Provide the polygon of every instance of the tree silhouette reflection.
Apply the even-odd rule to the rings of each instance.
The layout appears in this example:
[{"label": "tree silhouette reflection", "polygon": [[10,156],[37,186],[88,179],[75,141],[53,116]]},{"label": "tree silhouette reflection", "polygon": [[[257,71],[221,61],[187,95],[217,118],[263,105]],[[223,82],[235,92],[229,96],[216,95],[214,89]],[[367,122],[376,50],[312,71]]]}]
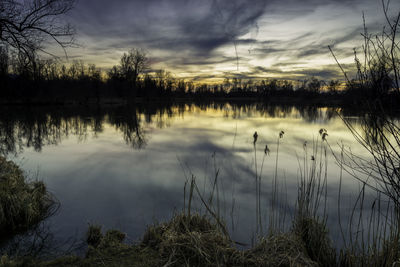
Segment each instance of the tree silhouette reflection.
[{"label": "tree silhouette reflection", "polygon": [[0,154],[7,155],[17,155],[25,148],[32,148],[39,153],[44,146],[57,145],[70,136],[76,137],[78,141],[84,142],[89,138],[95,138],[103,132],[106,124],[114,128],[121,134],[124,141],[134,149],[141,149],[145,148],[149,140],[146,126],[154,122],[156,127],[161,128],[169,127],[172,117],[183,117],[185,113],[193,113],[197,110],[223,113],[224,117],[240,118],[244,116],[249,117],[254,115],[275,118],[283,118],[297,114],[309,123],[319,119],[328,120],[334,118],[340,113],[345,116],[358,115],[351,110],[332,107],[323,109],[313,106],[267,105],[260,103],[250,103],[236,101],[232,102],[173,103],[141,104],[133,104],[124,106],[94,107],[88,106],[66,107],[16,107],[10,106],[1,108],[0,117]]}]

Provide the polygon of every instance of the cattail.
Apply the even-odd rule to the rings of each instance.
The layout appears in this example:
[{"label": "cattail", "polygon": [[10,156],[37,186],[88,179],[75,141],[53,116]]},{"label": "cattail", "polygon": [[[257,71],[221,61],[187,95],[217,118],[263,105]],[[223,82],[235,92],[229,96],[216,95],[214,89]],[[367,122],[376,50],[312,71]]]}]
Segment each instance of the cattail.
[{"label": "cattail", "polygon": [[264,151],[265,155],[269,155],[270,151],[268,147],[268,144],[267,146],[266,144],[265,149]]},{"label": "cattail", "polygon": [[256,130],[253,136],[253,145],[255,145],[257,141],[258,135]]},{"label": "cattail", "polygon": [[326,141],[326,138],[328,135],[326,132],[322,134],[322,141]]},{"label": "cattail", "polygon": [[283,135],[286,133],[283,131],[282,130],[279,134],[279,138],[283,138]]}]

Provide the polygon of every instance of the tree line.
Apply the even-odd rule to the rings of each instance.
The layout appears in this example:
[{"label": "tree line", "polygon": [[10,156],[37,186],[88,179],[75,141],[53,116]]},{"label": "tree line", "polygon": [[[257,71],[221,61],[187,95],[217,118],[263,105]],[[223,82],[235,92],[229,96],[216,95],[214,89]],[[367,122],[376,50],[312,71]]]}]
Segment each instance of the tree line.
[{"label": "tree line", "polygon": [[244,79],[237,77],[227,77],[222,82],[213,84],[199,83],[174,77],[173,73],[163,70],[149,71],[148,58],[145,51],[140,49],[133,49],[122,55],[119,63],[105,72],[93,64],[86,64],[81,60],[73,60],[69,65],[63,64],[55,58],[45,59],[40,58],[37,54],[28,56],[24,53],[13,54],[5,47],[0,47],[0,81],[1,85],[0,96],[6,99],[18,98],[23,99],[41,98],[46,99],[67,99],[78,98],[82,100],[94,99],[99,100],[106,98],[162,98],[185,97],[262,97],[266,98],[277,96],[316,96],[322,94],[337,95],[341,93],[341,82],[333,80],[327,83],[314,77],[299,81],[280,80],[267,78],[258,80]]},{"label": "tree line", "polygon": [[[80,60],[75,60],[66,65],[46,50],[44,44],[51,40],[65,51],[70,46],[75,45],[73,27],[60,18],[74,7],[75,0],[39,0],[31,1],[1,0],[0,5],[0,97],[3,102],[18,100],[23,102],[36,101],[65,102],[63,101],[96,102],[113,98],[135,100],[139,98],[199,98],[222,97],[228,98],[243,97],[254,97],[267,101],[276,98],[288,97],[299,99],[321,99],[327,96],[343,101],[352,103],[370,99],[398,99],[399,85],[398,34],[399,16],[393,24],[385,12],[390,31],[384,31],[381,38],[374,42],[373,35],[364,30],[365,43],[363,56],[364,60],[355,53],[356,78],[350,80],[330,47],[332,53],[344,75],[345,82],[336,80],[326,81],[311,77],[303,80],[253,79],[242,79],[240,74],[225,78],[223,82],[211,84],[199,83],[174,77],[170,72],[164,70],[150,71],[148,58],[144,49],[131,49],[120,58],[119,64],[106,71],[101,70],[93,64],[86,64]],[[47,59],[38,55],[48,54]],[[372,46],[378,48],[372,51]]]}]

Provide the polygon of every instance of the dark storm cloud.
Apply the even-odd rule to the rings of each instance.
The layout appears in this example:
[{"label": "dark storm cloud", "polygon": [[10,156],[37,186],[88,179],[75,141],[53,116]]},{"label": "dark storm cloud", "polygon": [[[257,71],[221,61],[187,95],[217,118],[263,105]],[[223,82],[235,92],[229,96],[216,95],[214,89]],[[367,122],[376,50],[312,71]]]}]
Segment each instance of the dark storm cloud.
[{"label": "dark storm cloud", "polygon": [[196,58],[185,58],[181,60],[180,59],[180,64],[185,65],[195,65],[199,66],[204,65],[211,65],[225,63],[233,62],[237,60],[236,57],[232,57],[220,56],[220,57],[216,55],[215,57],[202,59]]},{"label": "dark storm cloud", "polygon": [[[299,59],[312,57],[314,58],[318,56],[330,54],[328,47],[329,45],[333,48],[349,41],[362,38],[361,33],[364,30],[360,27],[355,28],[347,32],[340,32],[335,34],[335,39],[330,36],[317,38],[314,34],[310,32],[291,39],[286,41],[283,40],[279,41],[275,41],[259,42],[259,47],[253,50],[254,52],[267,56],[271,54],[282,53],[290,54]],[[353,50],[348,51],[340,51],[341,55],[346,57],[353,54]]]},{"label": "dark storm cloud", "polygon": [[121,47],[142,44],[149,48],[165,49],[176,51],[187,49],[209,52],[216,48],[233,41],[238,36],[245,33],[255,24],[257,20],[263,13],[268,1],[256,0],[251,1],[239,0],[192,1],[188,0],[162,1],[149,0],[123,1],[88,0],[81,1],[73,15],[74,19],[79,26],[79,30],[82,35],[90,36],[95,40],[101,40],[105,38],[109,40],[109,46]]},{"label": "dark storm cloud", "polygon": [[[352,49],[341,45],[360,36],[362,21],[361,15],[364,10],[372,25],[380,11],[380,1],[376,0],[251,0],[160,0],[80,0],[71,14],[71,22],[77,26],[79,42],[83,44],[83,50],[75,50],[78,55],[106,66],[117,64],[121,53],[135,47],[145,48],[154,62],[174,72],[192,73],[191,77],[215,77],[215,66],[223,66],[222,74],[229,65],[233,69],[238,69],[237,62],[248,70],[255,66],[252,60],[270,59],[282,64],[302,60],[329,56],[328,45],[333,45],[339,57],[351,57]],[[271,66],[278,72],[278,66]],[[357,17],[356,21],[350,17]],[[326,26],[329,30],[323,31]],[[207,69],[210,73],[204,74]]]},{"label": "dark storm cloud", "polygon": [[[358,39],[360,40],[362,36],[361,34],[363,31],[362,26],[354,29],[347,33],[346,32],[339,34],[337,34],[335,39],[329,38],[324,38],[316,42],[311,45],[309,45],[302,47],[297,55],[298,58],[309,57],[314,57],[331,53],[328,48],[329,44],[333,49],[341,44],[350,41]],[[341,56],[347,57],[348,56],[353,55],[353,50],[348,50],[346,51],[340,51]]]},{"label": "dark storm cloud", "polygon": [[254,40],[235,40],[239,36],[244,34],[254,27],[261,16],[278,8],[282,11],[295,8],[297,15],[304,15],[304,12],[311,12],[322,3],[337,2],[344,3],[355,1],[315,1],[311,0],[305,1],[300,5],[296,1],[238,0],[221,0],[205,1],[183,0],[160,1],[156,0],[139,0],[133,1],[121,0],[115,1],[95,0],[80,1],[72,16],[74,21],[78,26],[78,30],[82,35],[91,37],[94,41],[108,39],[110,47],[120,48],[137,44],[145,45],[150,48],[155,48],[172,50],[189,49],[209,51],[233,41],[242,42],[250,42]]}]

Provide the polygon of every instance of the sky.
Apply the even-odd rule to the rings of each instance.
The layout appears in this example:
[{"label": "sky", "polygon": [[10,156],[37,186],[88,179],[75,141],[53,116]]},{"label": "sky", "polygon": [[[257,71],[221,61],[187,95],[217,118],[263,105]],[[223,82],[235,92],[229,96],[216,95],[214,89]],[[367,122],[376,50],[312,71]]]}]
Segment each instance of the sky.
[{"label": "sky", "polygon": [[[273,78],[298,80],[313,76],[322,79],[342,78],[342,76],[327,46],[332,46],[338,59],[346,66],[353,63],[353,48],[360,48],[362,42],[361,35],[363,23],[362,14],[365,13],[367,27],[370,32],[378,32],[385,23],[380,0],[143,0],[80,0],[68,15],[67,20],[76,27],[76,40],[80,47],[68,49],[69,59],[81,59],[88,63],[93,63],[105,70],[119,63],[121,55],[133,48],[144,48],[149,58],[149,71],[163,69],[172,72],[175,77],[209,82],[220,81],[226,77],[239,77],[245,79],[258,78]],[[398,10],[400,3],[392,1],[390,10],[391,14]]]}]

